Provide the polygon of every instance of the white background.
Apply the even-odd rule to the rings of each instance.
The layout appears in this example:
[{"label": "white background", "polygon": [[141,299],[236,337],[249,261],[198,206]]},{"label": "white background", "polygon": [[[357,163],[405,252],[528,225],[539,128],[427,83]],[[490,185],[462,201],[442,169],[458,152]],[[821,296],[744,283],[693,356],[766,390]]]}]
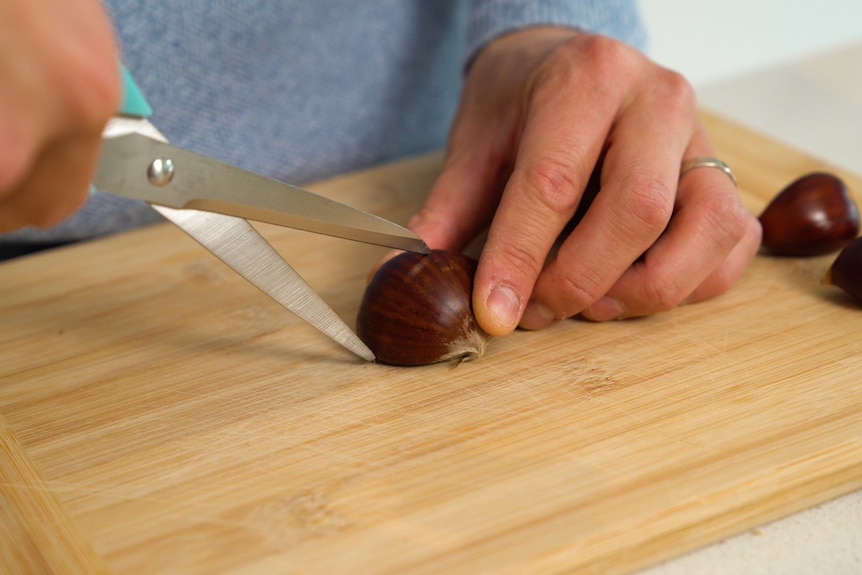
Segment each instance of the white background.
[{"label": "white background", "polygon": [[640,0],[640,6],[650,35],[649,54],[658,62],[683,73],[697,87],[828,50],[853,42],[862,41],[862,0],[722,0],[709,2],[694,0]]},{"label": "white background", "polygon": [[862,0],[727,0],[711,2],[692,0],[639,0],[650,37],[648,53],[658,63],[683,73],[696,88],[701,105],[841,168],[862,174]]}]

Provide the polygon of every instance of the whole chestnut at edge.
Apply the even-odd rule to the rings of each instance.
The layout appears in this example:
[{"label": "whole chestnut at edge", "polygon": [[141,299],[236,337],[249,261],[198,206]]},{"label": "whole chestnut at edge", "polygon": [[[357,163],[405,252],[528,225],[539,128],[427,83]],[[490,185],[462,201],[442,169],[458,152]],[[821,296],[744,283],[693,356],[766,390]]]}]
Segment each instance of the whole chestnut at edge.
[{"label": "whole chestnut at edge", "polygon": [[763,232],[762,245],[775,254],[789,256],[813,256],[822,255],[839,250],[857,236],[860,226],[859,212],[843,181],[835,175],[824,172],[813,172],[796,179],[785,187],[767,206],[759,217]]},{"label": "whole chestnut at edge", "polygon": [[453,360],[467,360],[481,356],[490,337],[477,324],[472,311],[473,278],[478,264],[475,260],[462,254],[441,250],[433,250],[428,254],[402,253],[385,262],[377,271],[367,286],[356,319],[357,336],[372,350],[379,362],[395,365],[421,365]]},{"label": "whole chestnut at edge", "polygon": [[823,278],[822,283],[826,285],[833,285],[840,288],[853,297],[862,304],[862,238],[857,238],[843,248]]}]

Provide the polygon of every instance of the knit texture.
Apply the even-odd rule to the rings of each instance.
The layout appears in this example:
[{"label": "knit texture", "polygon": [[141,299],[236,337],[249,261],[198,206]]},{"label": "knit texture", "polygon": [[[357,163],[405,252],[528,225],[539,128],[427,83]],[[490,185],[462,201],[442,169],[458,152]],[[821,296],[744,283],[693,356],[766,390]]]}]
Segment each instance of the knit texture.
[{"label": "knit texture", "polygon": [[[463,70],[473,53],[498,35],[533,24],[559,24],[604,33],[642,47],[645,38],[634,0],[433,0],[317,0],[313,2],[261,0],[111,0],[106,3],[120,39],[122,56],[154,110],[153,123],[175,144],[266,175],[296,184],[443,147],[461,88]],[[76,214],[49,230],[25,229],[0,236],[0,243],[73,241],[112,233],[159,220],[159,216],[145,203],[98,192]]]}]

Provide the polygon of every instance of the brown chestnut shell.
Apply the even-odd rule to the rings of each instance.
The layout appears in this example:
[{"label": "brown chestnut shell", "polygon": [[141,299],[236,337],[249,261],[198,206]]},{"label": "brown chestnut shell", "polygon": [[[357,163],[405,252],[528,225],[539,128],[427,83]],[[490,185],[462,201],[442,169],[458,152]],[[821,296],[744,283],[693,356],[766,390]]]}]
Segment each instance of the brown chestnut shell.
[{"label": "brown chestnut shell", "polygon": [[462,254],[441,250],[433,250],[428,254],[402,253],[385,262],[377,271],[366,288],[357,316],[357,334],[372,351],[380,362],[400,366],[430,364],[444,361],[473,359],[482,355],[489,337],[477,324],[472,312],[473,279],[477,265],[476,261]]},{"label": "brown chestnut shell", "polygon": [[862,238],[856,238],[842,249],[823,279],[823,284],[832,285],[840,288],[862,303]]},{"label": "brown chestnut shell", "polygon": [[763,232],[762,245],[775,254],[789,256],[814,256],[827,254],[839,250],[857,236],[860,226],[860,218],[857,206],[848,192],[845,184],[838,176],[825,172],[813,172],[796,179],[785,187],[767,206],[759,217]]}]

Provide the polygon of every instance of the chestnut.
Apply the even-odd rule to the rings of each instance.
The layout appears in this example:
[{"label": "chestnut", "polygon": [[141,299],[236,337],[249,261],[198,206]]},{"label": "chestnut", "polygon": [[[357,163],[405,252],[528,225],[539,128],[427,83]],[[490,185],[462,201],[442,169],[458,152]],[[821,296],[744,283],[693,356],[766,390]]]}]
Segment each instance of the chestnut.
[{"label": "chestnut", "polygon": [[862,303],[862,238],[856,238],[844,247],[830,267],[823,279],[822,283],[839,287]]},{"label": "chestnut", "polygon": [[796,179],[785,187],[767,206],[759,217],[763,232],[762,245],[775,254],[789,256],[815,256],[830,253],[839,250],[857,236],[860,226],[859,212],[844,183],[838,176],[824,172],[813,172]]},{"label": "chestnut", "polygon": [[357,316],[356,327],[358,336],[372,351],[379,362],[403,366],[428,364],[452,360],[467,360],[481,356],[490,337],[477,325],[472,310],[473,280],[477,265],[475,260],[462,254],[443,250],[433,250],[428,254],[404,252],[385,262],[376,272],[366,288]]}]

